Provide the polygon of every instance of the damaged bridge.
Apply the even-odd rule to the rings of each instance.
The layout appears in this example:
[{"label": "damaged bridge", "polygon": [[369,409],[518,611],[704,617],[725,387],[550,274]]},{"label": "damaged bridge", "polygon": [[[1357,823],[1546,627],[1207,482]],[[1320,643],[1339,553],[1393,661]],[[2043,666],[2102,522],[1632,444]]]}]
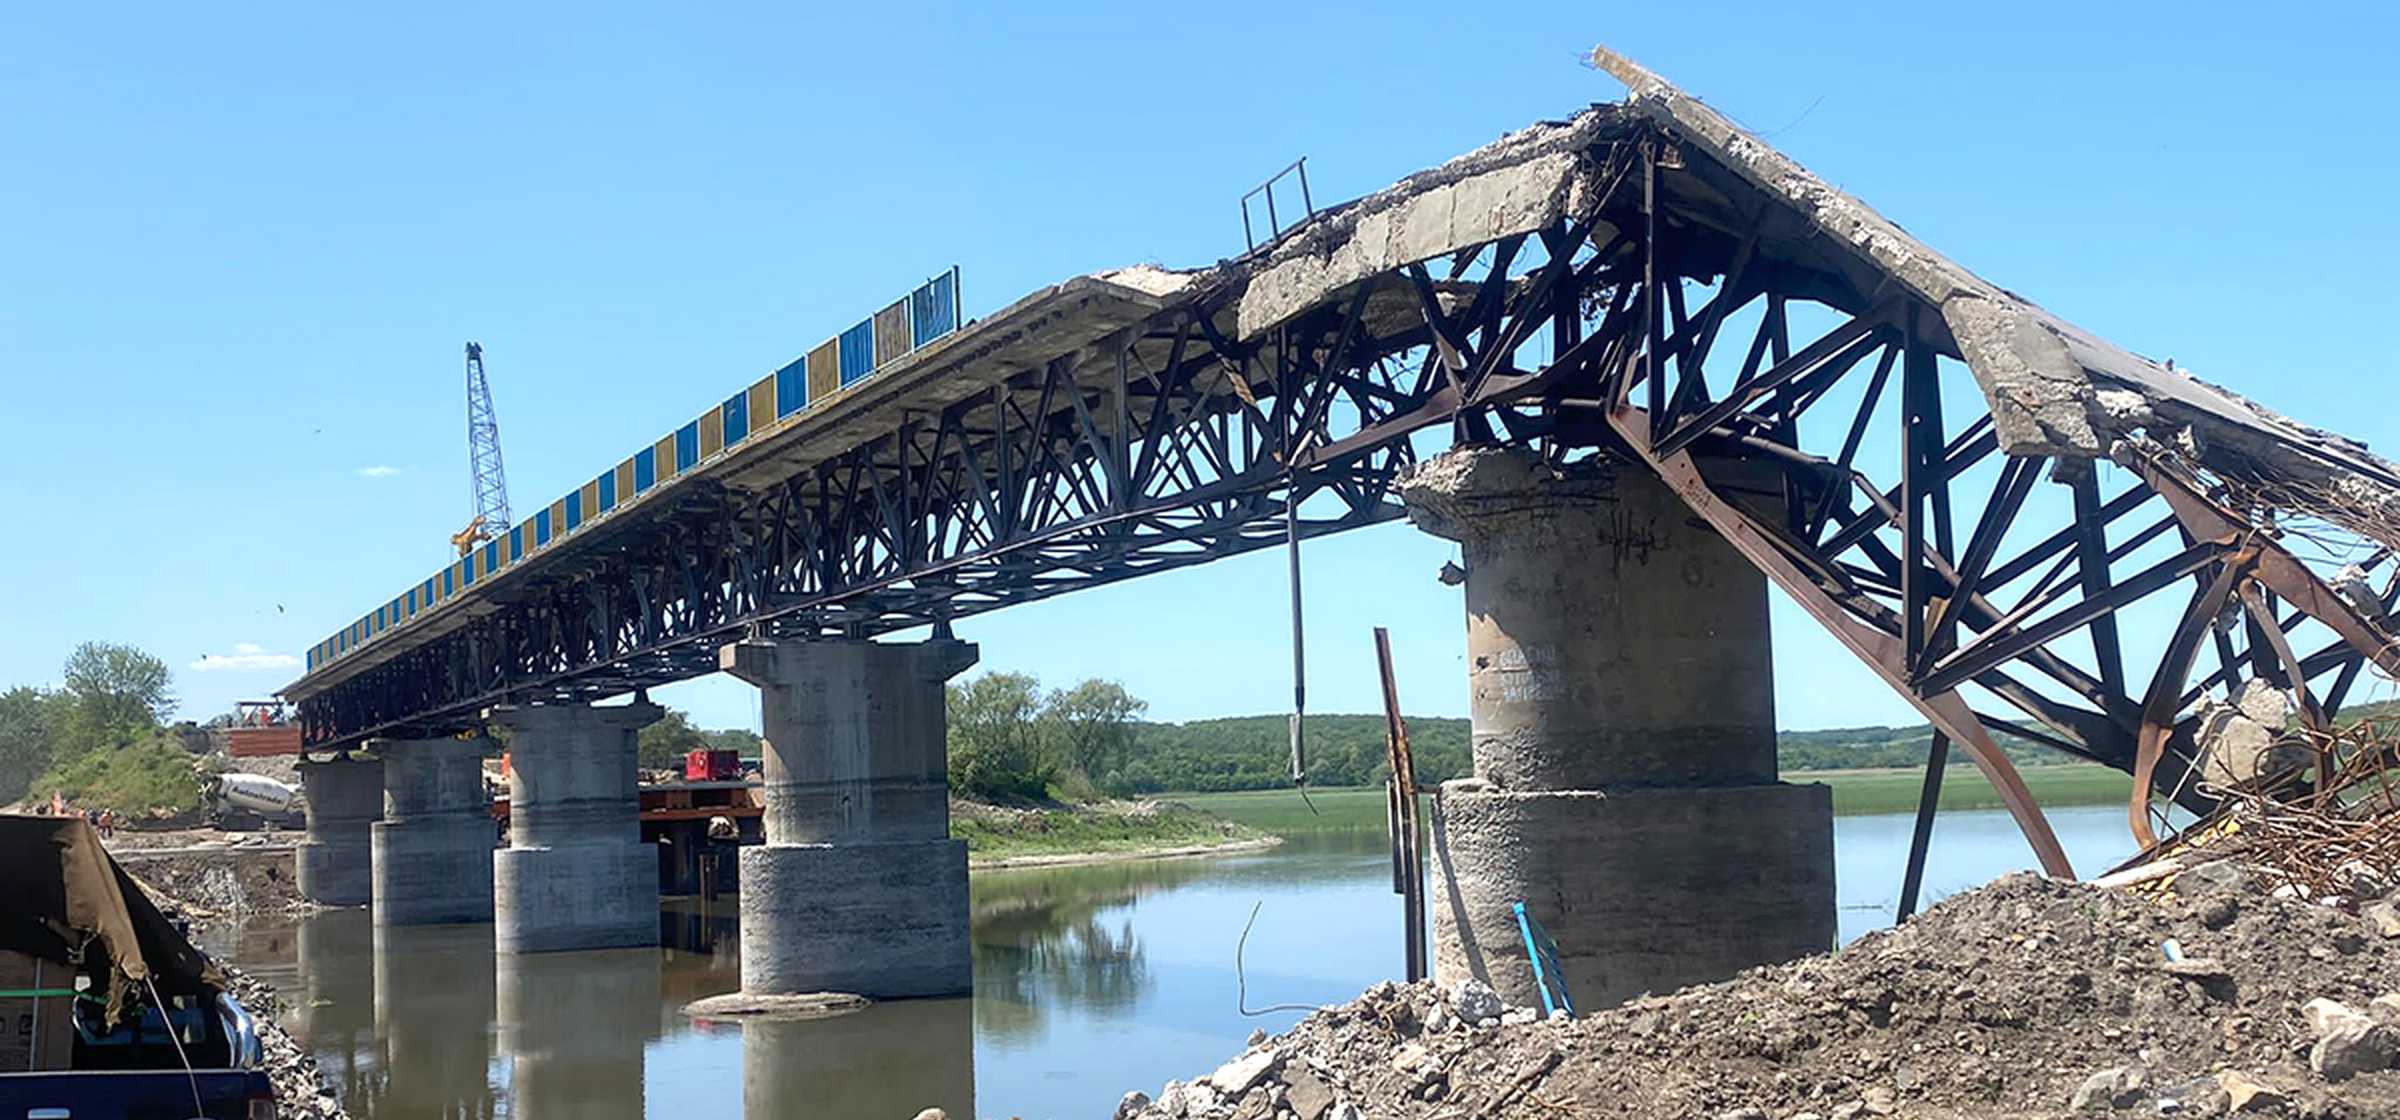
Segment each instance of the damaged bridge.
[{"label": "damaged bridge", "polygon": [[[744,987],[805,992],[854,983],[882,994],[964,990],[964,859],[944,840],[939,682],[975,659],[950,628],[978,612],[1404,516],[1464,547],[1476,777],[1446,791],[1435,862],[1437,967],[1483,974],[1520,999],[1532,990],[1508,904],[1522,899],[1554,929],[1583,1000],[1719,976],[1752,962],[1823,948],[1833,932],[1830,808],[1821,789],[1776,781],[1765,587],[1771,582],[1918,710],[1991,778],[2049,872],[2074,873],[1999,744],[2033,742],[2136,775],[2129,827],[2149,842],[2170,803],[2201,809],[2267,752],[2213,753],[2233,702],[2253,724],[2331,721],[2365,671],[2400,671],[2391,639],[2400,473],[2361,447],[2116,346],[1976,276],[1655,75],[1604,49],[1592,55],[1631,95],[1522,130],[1374,194],[1315,212],[1250,252],[1205,269],[1100,272],[1036,292],[878,369],[872,379],[713,456],[578,533],[320,665],[291,686],[312,752],[455,736],[495,710],[545,743],[530,766],[629,768],[632,710],[589,701],[726,668],[768,691],[769,847],[744,855]],[[842,959],[884,957],[883,930],[768,918],[773,892],[890,891],[916,898],[877,904],[941,968],[858,977]],[[917,646],[869,640],[920,626],[937,636]]]}]

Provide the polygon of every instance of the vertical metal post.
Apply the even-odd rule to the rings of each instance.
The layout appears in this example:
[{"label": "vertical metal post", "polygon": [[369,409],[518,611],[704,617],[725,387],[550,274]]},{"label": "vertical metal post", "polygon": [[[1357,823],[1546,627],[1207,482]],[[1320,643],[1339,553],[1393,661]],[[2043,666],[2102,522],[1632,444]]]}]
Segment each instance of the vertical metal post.
[{"label": "vertical metal post", "polygon": [[1903,549],[1900,575],[1902,599],[1903,664],[1912,683],[1920,673],[1925,643],[1925,612],[1929,591],[1926,557],[1926,513],[1928,506],[1925,396],[1931,389],[1934,356],[1918,335],[1919,306],[1912,301],[1907,308],[1902,381],[1902,511]]},{"label": "vertical metal post", "polygon": [[1291,635],[1293,690],[1293,712],[1290,719],[1289,734],[1291,777],[1295,786],[1306,784],[1306,759],[1303,724],[1306,698],[1303,605],[1299,526],[1297,516],[1299,482],[1295,476],[1288,484],[1285,517]]},{"label": "vertical metal post", "polygon": [[1649,429],[1653,446],[1662,433],[1666,396],[1663,382],[1661,313],[1657,272],[1656,173],[1657,155],[1655,140],[1643,145],[1643,212],[1645,248],[1642,297],[1647,411],[1651,418]]},{"label": "vertical metal post", "polygon": [[1948,736],[1937,730],[1932,737],[1922,790],[1896,914],[1896,921],[1905,921],[1915,912],[1919,901],[1924,869],[1950,748]]},{"label": "vertical metal post", "polygon": [[1400,710],[1387,630],[1376,626],[1374,633],[1387,725],[1387,796],[1396,892],[1402,898],[1405,976],[1411,984],[1427,976],[1421,846],[1417,817],[1418,794],[1413,771],[1413,754]]}]

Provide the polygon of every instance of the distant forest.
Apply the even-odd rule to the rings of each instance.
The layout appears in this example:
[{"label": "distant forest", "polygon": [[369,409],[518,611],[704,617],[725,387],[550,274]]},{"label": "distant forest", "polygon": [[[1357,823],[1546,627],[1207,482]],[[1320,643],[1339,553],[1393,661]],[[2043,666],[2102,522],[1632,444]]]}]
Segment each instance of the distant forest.
[{"label": "distant forest", "polygon": [[[1142,793],[1260,789],[1289,785],[1288,716],[1272,715],[1199,720],[1182,723],[1139,722],[1118,785],[1123,791]],[[1922,766],[1932,732],[1927,724],[1912,727],[1869,727],[1780,733],[1778,755],[1783,771]],[[1384,774],[1385,724],[1381,715],[1312,715],[1305,721],[1310,784],[1332,786],[1380,783]],[[1469,771],[1469,725],[1466,719],[1413,717],[1407,724],[1421,782],[1461,777]],[[2002,741],[2005,751],[2022,766],[2073,761],[2062,753],[2030,743]]]}]

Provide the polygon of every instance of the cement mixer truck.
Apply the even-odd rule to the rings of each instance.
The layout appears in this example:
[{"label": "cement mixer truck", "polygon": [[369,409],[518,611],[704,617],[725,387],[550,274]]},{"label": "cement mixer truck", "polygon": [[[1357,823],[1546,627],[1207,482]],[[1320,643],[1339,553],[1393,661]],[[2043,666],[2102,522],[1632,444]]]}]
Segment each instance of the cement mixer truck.
[{"label": "cement mixer truck", "polygon": [[236,830],[303,826],[305,822],[301,789],[265,775],[237,772],[218,774],[210,811],[211,824],[221,829]]}]

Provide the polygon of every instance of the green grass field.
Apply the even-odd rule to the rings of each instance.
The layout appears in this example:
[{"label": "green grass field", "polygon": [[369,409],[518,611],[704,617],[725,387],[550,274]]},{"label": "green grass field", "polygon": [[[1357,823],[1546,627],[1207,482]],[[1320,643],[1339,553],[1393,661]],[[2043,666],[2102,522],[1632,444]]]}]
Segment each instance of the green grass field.
[{"label": "green grass field", "polygon": [[[1313,788],[1304,799],[1293,789],[1159,795],[1161,800],[1179,801],[1268,833],[1285,836],[1322,831],[1377,830],[1384,828],[1385,796],[1382,788]],[[1921,770],[1868,771],[1798,772],[1784,775],[1789,782],[1822,782],[1832,787],[1835,811],[1842,816],[1914,811],[1923,783]],[[2130,793],[2130,779],[2122,773],[2096,764],[2077,763],[2023,768],[2021,772],[2034,797],[2045,807],[2123,803]],[[1943,809],[2000,809],[2000,799],[1972,763],[1955,753],[1943,783]]]}]

